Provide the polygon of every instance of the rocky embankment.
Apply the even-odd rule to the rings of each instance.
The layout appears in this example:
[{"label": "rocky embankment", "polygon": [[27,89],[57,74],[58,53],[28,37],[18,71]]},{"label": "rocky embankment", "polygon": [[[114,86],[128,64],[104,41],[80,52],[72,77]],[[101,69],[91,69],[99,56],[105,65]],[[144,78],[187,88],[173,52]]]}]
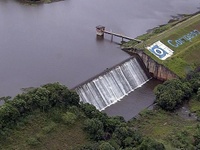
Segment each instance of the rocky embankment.
[{"label": "rocky embankment", "polygon": [[142,60],[144,63],[146,67],[153,77],[159,80],[164,81],[169,79],[178,78],[178,76],[170,70],[163,65],[158,63],[149,56],[142,51],[144,50],[132,49],[122,49],[127,52],[131,55],[135,55],[135,54],[139,55]]}]

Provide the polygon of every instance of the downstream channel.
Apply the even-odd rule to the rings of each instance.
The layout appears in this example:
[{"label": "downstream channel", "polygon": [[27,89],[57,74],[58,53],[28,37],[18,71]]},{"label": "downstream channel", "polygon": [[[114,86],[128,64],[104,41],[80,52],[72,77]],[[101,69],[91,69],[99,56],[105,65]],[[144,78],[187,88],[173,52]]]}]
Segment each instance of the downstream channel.
[{"label": "downstream channel", "polygon": [[[0,0],[0,59],[0,96],[13,96],[21,92],[20,88],[35,87],[51,82],[59,82],[71,88],[86,80],[123,61],[130,57],[127,53],[121,51],[119,45],[120,39],[114,38],[114,42],[110,42],[110,36],[105,36],[105,40],[100,40],[96,39],[95,27],[98,25],[104,25],[107,30],[111,30],[131,37],[135,37],[144,33],[149,29],[161,24],[165,24],[173,15],[195,13],[200,5],[200,0],[169,0],[165,1],[155,0],[150,1],[148,0],[133,1],[125,0],[100,0],[86,0],[82,1],[78,0],[67,0],[54,3],[31,6],[21,4],[13,0]],[[131,111],[125,113],[125,108],[131,107],[129,102],[134,98],[138,100],[143,97],[153,100],[154,96],[151,90],[157,85],[157,81],[151,80],[145,84],[142,88],[135,90],[139,92],[134,96],[134,92],[127,96],[120,102],[110,107],[105,110],[108,114],[113,115],[117,114],[121,115],[126,114],[131,114]],[[138,110],[144,105],[134,101],[133,106],[137,105]],[[122,104],[120,103],[127,101],[127,103]],[[131,115],[125,118],[130,119]],[[145,105],[150,105],[148,101]],[[138,91],[142,89],[142,93]]]}]

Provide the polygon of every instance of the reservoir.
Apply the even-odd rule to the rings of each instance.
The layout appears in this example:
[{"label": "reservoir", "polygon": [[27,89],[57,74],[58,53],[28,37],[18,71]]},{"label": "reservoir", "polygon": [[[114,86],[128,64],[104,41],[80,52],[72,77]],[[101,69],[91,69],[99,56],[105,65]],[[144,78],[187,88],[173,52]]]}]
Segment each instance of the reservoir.
[{"label": "reservoir", "polygon": [[[87,0],[82,1],[78,0],[67,0],[49,4],[35,5],[32,6],[21,4],[13,0],[1,0],[0,3],[0,96],[13,96],[21,92],[20,88],[35,87],[51,82],[58,82],[72,88],[84,81],[129,58],[130,56],[121,50],[119,45],[120,39],[114,38],[112,43],[109,36],[105,36],[104,40],[100,40],[96,39],[96,34],[95,27],[98,25],[104,25],[107,30],[114,31],[131,37],[135,37],[144,33],[149,29],[159,25],[167,23],[170,18],[179,14],[189,14],[197,11],[200,4],[200,0],[170,0],[166,1],[154,0],[142,0],[138,1],[118,0],[100,1],[96,0],[91,1]],[[151,91],[158,82],[149,80],[144,86],[141,93],[137,88],[137,96],[134,96],[134,92],[124,98],[127,99],[133,99],[130,97],[136,97],[139,99],[138,93],[151,99],[155,99]],[[112,109],[123,112],[117,102],[116,106],[110,106],[107,111],[111,116],[114,112]],[[126,105],[130,105],[130,100]],[[135,106],[137,102],[133,102]]]}]

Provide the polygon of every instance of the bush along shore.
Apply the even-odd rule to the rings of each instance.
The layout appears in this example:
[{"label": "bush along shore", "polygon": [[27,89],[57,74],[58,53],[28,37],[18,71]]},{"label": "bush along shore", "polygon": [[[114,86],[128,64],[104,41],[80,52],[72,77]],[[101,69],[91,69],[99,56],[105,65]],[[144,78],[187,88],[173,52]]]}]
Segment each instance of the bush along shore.
[{"label": "bush along shore", "polygon": [[17,0],[20,2],[26,4],[38,4],[49,3],[62,1],[64,0]]},{"label": "bush along shore", "polygon": [[141,150],[146,148],[151,149],[160,150],[165,149],[163,144],[153,139],[143,136],[136,130],[125,122],[124,117],[108,117],[106,114],[99,111],[93,106],[89,104],[84,104],[79,102],[79,96],[74,92],[70,90],[66,87],[57,83],[53,83],[29,90],[28,91],[18,95],[11,100],[9,98],[5,98],[5,103],[0,108],[0,149],[41,149],[53,149],[98,150],[133,149]]}]

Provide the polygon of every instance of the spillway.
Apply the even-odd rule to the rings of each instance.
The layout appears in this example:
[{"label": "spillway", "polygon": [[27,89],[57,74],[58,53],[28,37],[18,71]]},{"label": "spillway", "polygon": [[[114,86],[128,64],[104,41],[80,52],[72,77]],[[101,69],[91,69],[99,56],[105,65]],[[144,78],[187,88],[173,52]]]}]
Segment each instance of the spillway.
[{"label": "spillway", "polygon": [[80,86],[76,87],[75,90],[78,94],[80,97],[80,101],[94,105],[97,109],[102,110],[111,105],[122,99],[125,96],[136,89],[146,83],[149,79],[148,75],[146,73],[136,57],[134,57],[120,64],[98,76],[85,83]]}]

